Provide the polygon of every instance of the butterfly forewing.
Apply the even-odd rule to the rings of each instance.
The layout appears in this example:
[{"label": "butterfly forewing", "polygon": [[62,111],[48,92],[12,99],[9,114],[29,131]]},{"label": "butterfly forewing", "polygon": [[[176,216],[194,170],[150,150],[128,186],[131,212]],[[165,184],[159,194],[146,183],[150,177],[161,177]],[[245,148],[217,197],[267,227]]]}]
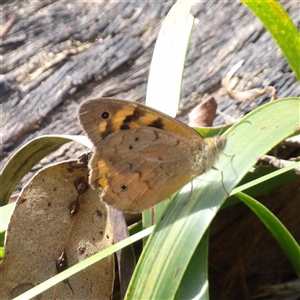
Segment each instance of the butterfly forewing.
[{"label": "butterfly forewing", "polygon": [[156,110],[134,102],[109,98],[100,98],[86,101],[81,105],[79,112],[79,119],[85,131],[93,142],[99,141],[112,133],[128,129],[142,127],[152,127],[175,133],[189,138],[202,137],[195,130],[184,124]]}]

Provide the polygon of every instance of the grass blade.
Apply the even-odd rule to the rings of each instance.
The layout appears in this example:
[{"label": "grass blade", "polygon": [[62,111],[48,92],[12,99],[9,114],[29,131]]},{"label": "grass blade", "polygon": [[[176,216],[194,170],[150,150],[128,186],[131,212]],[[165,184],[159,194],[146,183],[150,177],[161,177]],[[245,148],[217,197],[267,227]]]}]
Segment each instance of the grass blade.
[{"label": "grass blade", "polygon": [[241,192],[239,192],[234,195],[237,197],[247,205],[260,219],[265,225],[272,234],[282,248],[288,258],[291,262],[295,269],[298,275],[300,276],[300,247],[296,241],[290,233],[286,228],[275,215],[264,206],[256,200],[248,195]]},{"label": "grass blade", "polygon": [[[242,1],[261,21],[272,36],[282,51],[287,60],[299,81],[300,81],[300,68],[299,64],[300,42],[300,34],[297,28],[288,14],[281,5],[279,1],[254,0],[242,0]],[[299,5],[299,3],[297,4],[295,0],[295,5]]]}]

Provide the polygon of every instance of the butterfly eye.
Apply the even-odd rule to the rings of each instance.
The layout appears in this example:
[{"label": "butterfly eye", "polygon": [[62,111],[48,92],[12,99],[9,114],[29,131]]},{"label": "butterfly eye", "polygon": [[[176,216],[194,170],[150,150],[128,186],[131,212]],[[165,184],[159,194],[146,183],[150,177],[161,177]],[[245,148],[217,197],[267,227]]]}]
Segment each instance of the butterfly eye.
[{"label": "butterfly eye", "polygon": [[108,119],[110,115],[109,112],[105,111],[101,113],[100,117],[103,119]]},{"label": "butterfly eye", "polygon": [[120,185],[120,190],[123,191],[127,191],[128,187],[128,185],[124,183]]}]

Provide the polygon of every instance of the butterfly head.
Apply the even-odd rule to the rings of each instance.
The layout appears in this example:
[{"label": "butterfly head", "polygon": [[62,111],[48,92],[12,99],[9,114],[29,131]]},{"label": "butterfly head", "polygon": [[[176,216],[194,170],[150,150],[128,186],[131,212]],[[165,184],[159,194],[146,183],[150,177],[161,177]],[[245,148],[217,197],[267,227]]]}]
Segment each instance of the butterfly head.
[{"label": "butterfly head", "polygon": [[219,136],[217,136],[213,138],[214,145],[217,151],[219,151],[220,154],[224,149],[226,145],[227,140],[225,139],[227,138],[223,138]]},{"label": "butterfly head", "polygon": [[220,155],[224,149],[226,145],[226,139],[219,136],[215,136],[217,137],[211,137],[203,139],[198,147],[197,151],[195,151],[195,162],[194,166],[195,172],[198,176],[199,175],[211,169],[217,161]]}]

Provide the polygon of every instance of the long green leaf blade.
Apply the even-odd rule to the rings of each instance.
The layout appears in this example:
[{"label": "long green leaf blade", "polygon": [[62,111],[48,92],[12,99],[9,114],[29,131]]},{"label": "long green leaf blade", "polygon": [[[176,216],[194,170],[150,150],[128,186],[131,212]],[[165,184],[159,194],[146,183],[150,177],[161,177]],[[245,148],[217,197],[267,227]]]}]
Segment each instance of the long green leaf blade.
[{"label": "long green leaf blade", "polygon": [[26,144],[13,155],[1,171],[0,174],[1,189],[0,196],[0,206],[6,205],[13,191],[19,182],[31,169],[37,163],[48,154],[57,149],[64,144],[72,141],[76,141],[91,147],[91,144],[87,138],[83,136],[67,135],[43,135],[45,136],[38,137],[32,140]]},{"label": "long green leaf blade", "polygon": [[189,12],[191,7],[197,1],[178,1],[171,8],[162,25],[155,47],[150,69],[146,100],[146,104],[153,107],[174,117],[177,113],[181,90],[182,77],[187,50],[191,33],[193,27],[194,19]]},{"label": "long green leaf blade", "polygon": [[275,238],[284,251],[294,267],[300,277],[300,247],[296,241],[290,233],[286,228],[275,215],[264,206],[256,200],[248,195],[241,192],[238,192],[235,196],[237,197],[247,205],[260,219],[265,225]]},{"label": "long green leaf blade", "polygon": [[[281,5],[279,1],[263,0],[243,0],[241,1],[250,8],[253,12],[261,21],[272,36],[282,51],[287,60],[299,81],[300,81],[300,34],[297,28],[288,14]],[[295,1],[295,5],[299,6],[299,2]]]},{"label": "long green leaf blade", "polygon": [[[225,200],[227,196],[221,181],[221,171],[213,170],[193,181],[193,191],[189,192],[188,185],[184,188],[175,201],[173,201],[156,227],[146,246],[146,251],[142,254],[126,296],[127,299],[174,299],[186,270],[195,251],[210,223]],[[234,188],[260,156],[264,154],[281,141],[299,130],[299,122],[300,102],[299,98],[285,98],[260,107],[245,117],[226,132],[227,144],[224,151],[227,156],[222,156],[216,167],[223,172],[225,189],[229,192]],[[198,286],[205,288],[207,281],[203,280]]]},{"label": "long green leaf blade", "polygon": [[[195,1],[177,2],[173,5],[168,14],[163,22],[155,47],[150,69],[146,100],[146,104],[174,117],[177,113],[181,90],[183,72],[188,45],[194,22],[194,17],[190,14],[190,10]],[[155,207],[143,213],[143,228],[156,224],[168,205],[168,200],[156,205]]]}]

